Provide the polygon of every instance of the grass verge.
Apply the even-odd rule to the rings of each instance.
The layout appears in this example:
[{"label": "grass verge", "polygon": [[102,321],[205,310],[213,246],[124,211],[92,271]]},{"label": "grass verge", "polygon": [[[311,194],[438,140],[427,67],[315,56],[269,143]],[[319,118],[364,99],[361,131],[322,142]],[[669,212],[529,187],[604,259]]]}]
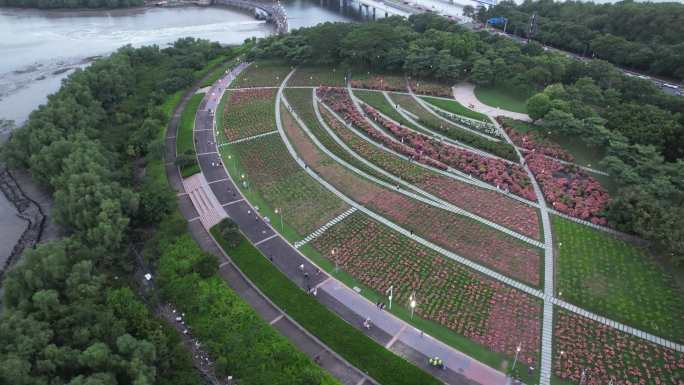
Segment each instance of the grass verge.
[{"label": "grass verge", "polygon": [[479,101],[487,105],[500,108],[509,111],[520,113],[527,113],[526,102],[526,97],[522,95],[514,94],[506,90],[496,87],[489,87],[477,86],[474,91],[475,95]]},{"label": "grass verge", "polygon": [[192,159],[188,158],[188,163],[181,166],[181,173],[184,178],[197,173],[200,171],[195,155],[195,150],[193,140],[193,134],[196,112],[204,96],[204,93],[197,93],[191,97],[182,113],[176,139],[176,150],[179,155],[184,154],[191,155]]},{"label": "grass verge", "polygon": [[383,384],[401,385],[418,384],[424,385],[441,384],[434,377],[376,343],[323,306],[312,297],[306,294],[293,283],[262,255],[263,254],[245,239],[236,248],[229,248],[221,238],[215,226],[211,232],[236,264],[268,297],[306,329],[355,366]]}]

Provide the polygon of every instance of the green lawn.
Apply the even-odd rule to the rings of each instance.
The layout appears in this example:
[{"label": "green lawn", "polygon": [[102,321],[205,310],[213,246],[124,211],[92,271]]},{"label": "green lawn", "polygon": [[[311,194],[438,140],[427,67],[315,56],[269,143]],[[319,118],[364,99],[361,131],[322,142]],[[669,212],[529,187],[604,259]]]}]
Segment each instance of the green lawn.
[{"label": "green lawn", "polygon": [[554,216],[553,220],[554,236],[558,256],[556,260],[557,268],[557,290],[561,298],[602,315],[663,337],[681,342],[684,341],[684,290],[678,286],[672,272],[665,269],[643,250],[631,244],[585,226]]},{"label": "green lawn", "polygon": [[[193,133],[195,121],[195,116],[200,103],[204,97],[204,93],[197,93],[192,96],[182,112],[176,139],[177,140],[176,145],[177,154],[190,153],[194,155],[195,151],[193,140]],[[194,162],[182,168],[181,173],[183,177],[187,177],[197,173],[200,171],[199,166],[196,160]]]},{"label": "green lawn", "polygon": [[323,86],[345,86],[345,76],[347,72],[344,68],[301,66],[295,72],[288,82],[288,86],[310,86],[314,87]]},{"label": "green lawn", "polygon": [[489,123],[491,122],[487,116],[478,112],[469,109],[465,107],[455,100],[449,100],[438,98],[423,96],[421,96],[422,99],[431,104],[449,112],[469,118],[470,118],[484,122]]},{"label": "green lawn", "polygon": [[300,324],[332,349],[358,368],[367,373],[382,384],[388,385],[441,384],[434,377],[386,349],[340,318],[295,285],[271,263],[252,245],[246,239],[236,248],[229,248],[221,238],[214,227],[212,233],[238,266],[259,288],[266,295]]},{"label": "green lawn", "polygon": [[514,94],[506,90],[495,87],[487,87],[479,86],[475,88],[475,95],[479,101],[493,107],[498,107],[505,110],[521,113],[527,113],[526,104],[526,96]]},{"label": "green lawn", "polygon": [[274,61],[257,61],[241,72],[237,79],[230,86],[236,88],[253,87],[272,87],[279,86],[292,68],[284,62]]},{"label": "green lawn", "polygon": [[405,126],[420,132],[424,132],[420,128],[416,127],[403,118],[391,104],[387,100],[382,92],[374,91],[362,91],[356,90],[352,93],[364,102],[388,117]]}]

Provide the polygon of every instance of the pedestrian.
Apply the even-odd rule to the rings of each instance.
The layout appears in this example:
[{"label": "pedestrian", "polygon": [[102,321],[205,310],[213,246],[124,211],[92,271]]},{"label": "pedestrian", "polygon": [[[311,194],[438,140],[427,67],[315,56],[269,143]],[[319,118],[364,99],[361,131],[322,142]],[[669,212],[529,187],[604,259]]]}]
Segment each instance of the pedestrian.
[{"label": "pedestrian", "polygon": [[307,281],[309,279],[309,275],[308,272],[304,272],[304,277]]},{"label": "pedestrian", "polygon": [[532,364],[528,369],[528,375],[532,375],[532,374],[534,370],[534,366]]},{"label": "pedestrian", "polygon": [[304,272],[304,265],[303,263],[299,265],[299,270],[302,272]]},{"label": "pedestrian", "polygon": [[314,362],[319,365],[321,364],[321,362],[320,355],[316,355],[314,358]]}]

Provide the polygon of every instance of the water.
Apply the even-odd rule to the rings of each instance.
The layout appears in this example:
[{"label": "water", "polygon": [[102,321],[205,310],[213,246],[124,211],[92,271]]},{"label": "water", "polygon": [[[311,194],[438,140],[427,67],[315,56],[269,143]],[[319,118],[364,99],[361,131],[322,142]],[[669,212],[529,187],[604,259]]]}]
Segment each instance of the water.
[{"label": "water", "polygon": [[[185,36],[208,39],[226,44],[238,44],[251,36],[262,37],[272,34],[273,26],[257,20],[248,14],[225,8],[182,7],[103,11],[49,11],[14,9],[0,9],[0,104],[0,117],[22,123],[31,111],[46,100],[47,95],[57,90],[62,79],[76,68],[85,66],[92,57],[107,54],[126,44],[137,46],[156,44],[163,46]],[[331,9],[319,6],[315,3],[299,0],[286,3],[291,28],[315,25],[324,21],[343,21],[351,19]]]},{"label": "water", "polygon": [[[179,8],[166,8],[78,11],[50,11],[19,9],[0,9],[0,102],[0,118],[13,120],[19,124],[25,121],[32,110],[46,102],[48,95],[58,90],[62,80],[76,68],[85,67],[94,57],[107,54],[126,44],[137,46],[156,44],[162,47],[182,37],[188,36],[207,39],[225,44],[238,44],[252,36],[263,37],[273,33],[273,26],[254,19],[252,15],[226,8],[183,7]],[[285,3],[291,28],[310,26],[327,21],[348,21],[357,16],[337,10],[339,2],[321,4],[300,0]],[[15,243],[25,228],[25,222],[16,217],[16,210],[0,192],[0,263],[4,263]],[[8,132],[0,132],[0,144],[8,137]]]}]

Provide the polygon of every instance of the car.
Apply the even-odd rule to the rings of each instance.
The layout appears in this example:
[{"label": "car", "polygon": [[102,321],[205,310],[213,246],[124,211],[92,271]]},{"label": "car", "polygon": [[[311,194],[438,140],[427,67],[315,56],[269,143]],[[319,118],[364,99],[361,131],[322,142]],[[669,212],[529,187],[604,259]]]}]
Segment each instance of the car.
[{"label": "car", "polygon": [[677,85],[668,83],[663,83],[663,87],[665,87],[673,89],[678,89],[681,88]]}]

